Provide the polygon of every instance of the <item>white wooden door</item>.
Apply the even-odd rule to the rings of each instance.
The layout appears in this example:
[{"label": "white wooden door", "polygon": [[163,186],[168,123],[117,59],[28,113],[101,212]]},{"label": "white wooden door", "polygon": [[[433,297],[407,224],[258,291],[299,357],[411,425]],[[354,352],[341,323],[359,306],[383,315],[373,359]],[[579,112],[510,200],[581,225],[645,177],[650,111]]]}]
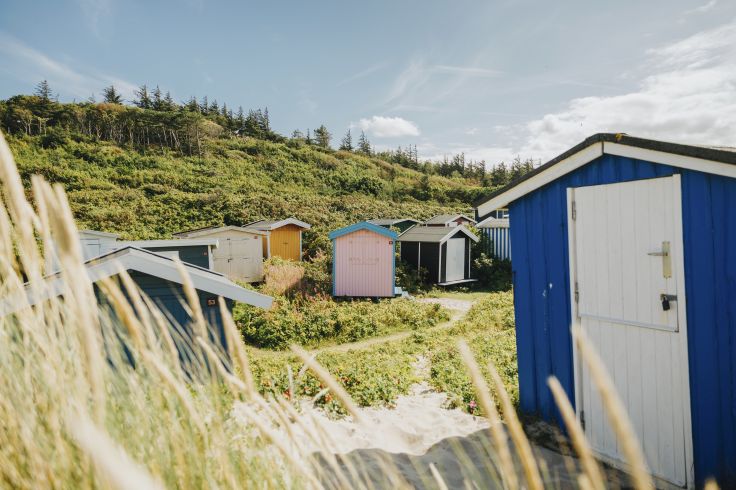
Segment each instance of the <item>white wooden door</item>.
[{"label": "white wooden door", "polygon": [[230,277],[231,273],[230,260],[230,244],[228,238],[218,238],[218,247],[213,250],[213,267],[215,271],[224,275]]},{"label": "white wooden door", "polygon": [[462,280],[466,277],[464,273],[466,260],[465,253],[465,239],[456,239],[450,238],[446,243],[446,274],[445,281],[449,282]]},{"label": "white wooden door", "polygon": [[229,239],[231,252],[231,260],[230,269],[232,278],[248,282],[260,281],[262,277],[262,245],[259,236],[247,237]]},{"label": "white wooden door", "polygon": [[[677,176],[571,189],[569,193],[569,223],[572,282],[572,301],[575,317],[603,359],[636,430],[651,472],[655,476],[679,486],[692,485],[692,458],[682,236],[680,178]],[[624,460],[620,445],[612,430],[597,390],[576,353],[575,367],[577,410],[591,446],[599,455],[615,464]],[[670,295],[669,304],[663,303],[663,295]]]}]

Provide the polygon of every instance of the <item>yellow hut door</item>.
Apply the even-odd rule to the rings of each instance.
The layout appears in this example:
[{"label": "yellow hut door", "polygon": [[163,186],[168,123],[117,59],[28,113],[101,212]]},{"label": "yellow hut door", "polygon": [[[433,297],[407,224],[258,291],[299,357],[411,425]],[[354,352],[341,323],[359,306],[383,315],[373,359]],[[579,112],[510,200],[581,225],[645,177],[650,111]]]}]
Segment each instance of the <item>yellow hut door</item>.
[{"label": "yellow hut door", "polygon": [[277,256],[288,260],[301,261],[301,228],[290,224],[271,231],[270,240],[271,256]]}]

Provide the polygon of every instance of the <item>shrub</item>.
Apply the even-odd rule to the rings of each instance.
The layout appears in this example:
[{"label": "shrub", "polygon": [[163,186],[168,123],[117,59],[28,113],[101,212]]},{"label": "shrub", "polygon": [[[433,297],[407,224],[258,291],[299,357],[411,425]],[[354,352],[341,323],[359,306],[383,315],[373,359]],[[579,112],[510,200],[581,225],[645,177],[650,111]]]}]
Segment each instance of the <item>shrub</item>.
[{"label": "shrub", "polygon": [[506,259],[495,259],[482,252],[479,257],[473,261],[473,263],[480,285],[490,288],[493,291],[505,291],[510,289],[512,285],[512,273],[511,262]]},{"label": "shrub", "polygon": [[233,314],[246,342],[255,346],[272,349],[284,349],[293,343],[308,347],[356,341],[370,337],[408,329],[423,330],[449,318],[445,310],[436,304],[418,303],[407,299],[386,300],[375,303],[368,301],[355,301],[335,302],[328,298],[308,299],[298,297],[293,299],[279,298],[271,310],[266,311],[245,305],[238,305]]}]

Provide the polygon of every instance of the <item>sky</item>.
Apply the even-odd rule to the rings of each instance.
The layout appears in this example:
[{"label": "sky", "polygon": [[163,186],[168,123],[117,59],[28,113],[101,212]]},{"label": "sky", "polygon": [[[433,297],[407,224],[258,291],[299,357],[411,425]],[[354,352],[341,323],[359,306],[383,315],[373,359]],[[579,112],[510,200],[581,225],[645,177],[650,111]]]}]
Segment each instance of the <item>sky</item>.
[{"label": "sky", "polygon": [[372,0],[272,1],[156,0],[0,0],[0,98],[33,91],[39,80],[46,79],[62,101],[85,100],[112,83],[130,101],[138,84],[158,85],[179,101],[205,96],[234,108],[269,108],[273,129],[285,135],[324,124],[333,134],[333,147],[349,128],[355,137],[362,129],[378,150],[416,144],[420,157],[435,159],[462,152],[469,158],[486,161],[489,166],[518,157],[546,161],[596,132],[618,132],[684,143],[736,146],[736,0],[559,0]]}]

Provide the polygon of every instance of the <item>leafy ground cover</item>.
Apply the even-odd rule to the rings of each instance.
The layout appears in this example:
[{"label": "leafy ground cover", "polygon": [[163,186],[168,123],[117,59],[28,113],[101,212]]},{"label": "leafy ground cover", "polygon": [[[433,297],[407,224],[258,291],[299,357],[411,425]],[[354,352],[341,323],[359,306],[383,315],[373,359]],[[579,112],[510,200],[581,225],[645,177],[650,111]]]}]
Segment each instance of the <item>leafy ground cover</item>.
[{"label": "leafy ground cover", "polygon": [[[334,375],[360,406],[389,405],[401,394],[406,394],[413,383],[421,380],[421,373],[417,373],[414,367],[419,357],[429,358],[430,366],[427,382],[436,389],[448,393],[448,406],[461,408],[471,413],[478,413],[474,392],[455,347],[460,338],[466,339],[481,365],[486,366],[490,360],[496,365],[514,402],[518,401],[518,388],[512,294],[508,292],[484,294],[463,319],[451,326],[439,325],[410,329],[411,334],[401,339],[346,351],[325,349],[316,354],[316,359]],[[264,394],[285,394],[298,397],[317,397],[317,403],[334,412],[342,413],[342,409],[312,374],[302,369],[302,363],[290,352],[250,348],[251,360],[259,388]],[[418,307],[421,303],[411,302],[411,306]]]}]

